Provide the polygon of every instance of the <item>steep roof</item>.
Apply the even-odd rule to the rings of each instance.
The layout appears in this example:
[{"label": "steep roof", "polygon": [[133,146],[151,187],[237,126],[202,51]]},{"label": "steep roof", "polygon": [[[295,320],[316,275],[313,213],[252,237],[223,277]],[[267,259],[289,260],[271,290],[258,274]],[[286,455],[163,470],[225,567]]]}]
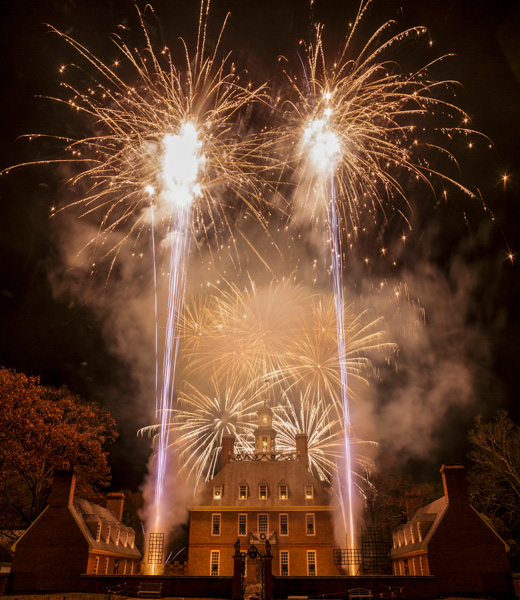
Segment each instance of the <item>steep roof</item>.
[{"label": "steep roof", "polygon": [[[330,505],[333,501],[330,489],[311,474],[299,460],[230,460],[211,481],[203,485],[194,501],[190,506],[190,510],[195,510],[206,507],[237,509],[245,509],[278,510],[284,508],[303,509],[317,507],[335,507]],[[288,488],[288,498],[282,500],[279,496],[279,484],[285,484]],[[246,499],[239,499],[239,485],[248,485],[248,493]],[[259,485],[268,485],[267,499],[259,499]],[[305,484],[311,484],[313,488],[313,498],[307,498],[305,494]],[[213,490],[216,485],[221,486],[221,498],[214,498]]]},{"label": "steep roof", "polygon": [[[125,533],[130,534],[133,540],[135,533],[134,529],[126,526],[119,522],[114,513],[110,510],[77,497],[73,497],[73,502],[69,508],[75,520],[89,544],[91,549],[101,551],[105,553],[109,552],[135,559],[140,559],[141,555],[139,551],[136,547],[125,546],[123,539]],[[109,542],[95,540],[95,531],[97,528],[97,523],[108,525],[112,528],[120,530],[120,541],[117,545],[112,535]]]}]

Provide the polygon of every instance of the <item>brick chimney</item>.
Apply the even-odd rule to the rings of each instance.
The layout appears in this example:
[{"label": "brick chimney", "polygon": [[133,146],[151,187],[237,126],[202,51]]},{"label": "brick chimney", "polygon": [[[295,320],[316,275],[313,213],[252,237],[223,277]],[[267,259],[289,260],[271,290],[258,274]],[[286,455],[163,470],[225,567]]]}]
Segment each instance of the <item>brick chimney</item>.
[{"label": "brick chimney", "polygon": [[106,508],[114,513],[118,521],[122,523],[123,509],[124,505],[125,497],[124,493],[118,493],[112,492],[107,495]]},{"label": "brick chimney", "polygon": [[76,477],[72,470],[55,470],[51,492],[49,498],[49,506],[54,507],[66,507],[72,504],[74,496],[75,485]]},{"label": "brick chimney", "polygon": [[224,434],[222,437],[222,444],[221,465],[221,469],[229,462],[229,455],[234,453],[235,436],[231,434]]},{"label": "brick chimney", "polygon": [[446,502],[451,505],[468,505],[469,501],[464,466],[459,464],[452,465],[442,465],[440,472],[441,472]]},{"label": "brick chimney", "polygon": [[296,443],[296,451],[299,455],[300,462],[304,465],[307,470],[308,466],[308,438],[307,434],[303,433],[299,433],[295,435]]}]

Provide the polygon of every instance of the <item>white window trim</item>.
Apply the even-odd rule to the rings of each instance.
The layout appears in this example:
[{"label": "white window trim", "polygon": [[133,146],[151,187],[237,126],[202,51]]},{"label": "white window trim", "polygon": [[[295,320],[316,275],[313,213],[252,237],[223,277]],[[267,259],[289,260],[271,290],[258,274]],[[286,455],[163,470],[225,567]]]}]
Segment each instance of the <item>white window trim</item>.
[{"label": "white window trim", "polygon": [[[287,500],[288,498],[288,485],[286,484],[280,484],[279,487],[279,499],[283,500]],[[285,487],[285,496],[282,495],[282,487]]]},{"label": "white window trim", "polygon": [[[309,536],[315,536],[316,534],[316,524],[315,513],[306,513],[305,516],[305,527],[306,535]],[[308,517],[312,517],[312,533],[308,533]]]},{"label": "white window trim", "polygon": [[310,572],[310,564],[309,559],[310,555],[314,555],[314,573],[312,576],[317,576],[317,554],[316,550],[307,550],[306,556],[307,560],[306,562],[307,568],[307,576],[311,576]]},{"label": "white window trim", "polygon": [[[290,561],[289,552],[290,551],[286,550],[284,551],[280,551],[280,576],[290,576]],[[282,575],[282,565],[283,563],[282,559],[282,555],[286,555],[287,561],[287,573],[286,575]]]},{"label": "white window trim", "polygon": [[223,495],[223,489],[222,485],[215,485],[213,488],[213,498],[216,499],[221,499]]},{"label": "white window trim", "polygon": [[[289,535],[289,517],[288,513],[279,513],[279,535],[285,537]],[[282,533],[282,525],[281,520],[282,516],[285,516],[287,519],[287,533]]]},{"label": "white window trim", "polygon": [[[246,485],[239,485],[239,492],[238,496],[239,500],[244,500],[248,498],[248,486]],[[241,496],[241,488],[245,488],[245,495],[243,496]]]},{"label": "white window trim", "polygon": [[[214,536],[221,536],[222,521],[221,517],[221,513],[212,513],[211,522],[211,535]],[[214,533],[214,527],[215,521],[218,521],[218,533]],[[217,517],[217,519],[214,518]]]},{"label": "white window trim", "polygon": [[108,544],[110,541],[111,530],[111,526],[107,526],[107,531],[105,541]]},{"label": "white window trim", "polygon": [[[210,553],[210,576],[219,576],[220,574],[220,551],[218,550],[211,550]],[[213,568],[212,568],[215,563],[217,566],[217,572],[215,575],[213,572]],[[217,558],[216,562],[212,561],[215,556]]]},{"label": "white window trim", "polygon": [[[314,486],[311,484],[304,484],[304,493],[305,499],[313,499],[314,497]],[[310,494],[308,494],[308,491],[310,491]]]},{"label": "white window trim", "polygon": [[[260,533],[266,533],[266,535],[269,531],[269,514],[267,513],[258,513],[257,520],[257,531]],[[261,532],[260,527],[260,517],[265,515],[266,519],[266,530]]]},{"label": "white window trim", "polygon": [[99,566],[100,557],[98,556],[95,557],[94,570],[94,574],[98,574]]},{"label": "white window trim", "polygon": [[105,561],[104,573],[107,574],[108,574],[109,566],[109,558],[106,558]]},{"label": "white window trim", "polygon": [[[259,484],[259,499],[264,500],[266,500],[268,497],[269,493],[267,484]],[[265,488],[265,497],[262,496],[262,488]]]},{"label": "white window trim", "polygon": [[[238,521],[237,525],[238,529],[238,536],[246,536],[247,534],[247,513],[239,513],[238,516]],[[244,533],[240,533],[240,517],[245,517],[245,528]]]},{"label": "white window trim", "polygon": [[100,522],[97,523],[96,538],[96,542],[100,542],[101,540],[102,527],[102,523]]}]

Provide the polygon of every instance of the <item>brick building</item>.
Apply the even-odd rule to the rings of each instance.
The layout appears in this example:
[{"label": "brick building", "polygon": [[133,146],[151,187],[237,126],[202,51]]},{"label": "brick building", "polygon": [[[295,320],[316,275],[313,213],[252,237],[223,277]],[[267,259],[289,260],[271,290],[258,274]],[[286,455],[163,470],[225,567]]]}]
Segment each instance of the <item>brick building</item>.
[{"label": "brick building", "polygon": [[141,554],[135,546],[135,531],[121,523],[125,494],[108,494],[106,509],[74,496],[75,475],[68,471],[58,471],[55,476],[48,506],[44,510],[13,546],[14,555],[12,566],[12,592],[35,591],[67,591],[79,589],[79,575],[84,574],[136,574],[140,569]]},{"label": "brick building", "polygon": [[460,465],[445,465],[441,468],[444,490],[444,496],[420,509],[408,521],[393,531],[393,546],[391,553],[394,575],[435,575],[438,592],[442,594],[469,594],[508,593],[510,570],[507,554],[508,547],[485,518],[470,505],[466,484],[464,467]]},{"label": "brick building", "polygon": [[[276,434],[272,426],[272,411],[265,405],[258,413],[258,424],[255,434],[255,455],[234,454],[234,436],[223,436],[222,451],[222,468],[212,480],[205,484],[190,508],[190,526],[188,575],[233,575],[234,545],[238,538],[242,554],[255,546],[261,554],[265,553],[267,541],[272,555],[272,571],[274,576],[291,576],[338,575],[333,560],[334,535],[333,524],[334,513],[340,509],[334,502],[330,488],[313,476],[308,469],[307,435],[297,434],[295,453],[281,454],[276,452]],[[261,577],[260,560],[246,559],[245,584],[258,584]]]}]

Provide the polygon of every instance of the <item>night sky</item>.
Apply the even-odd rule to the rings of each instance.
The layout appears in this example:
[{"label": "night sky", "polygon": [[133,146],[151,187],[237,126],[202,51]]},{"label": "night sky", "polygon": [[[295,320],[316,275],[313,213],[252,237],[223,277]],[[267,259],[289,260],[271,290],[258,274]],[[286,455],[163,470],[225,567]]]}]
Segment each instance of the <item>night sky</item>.
[{"label": "night sky", "polygon": [[[485,204],[454,196],[446,203],[411,197],[413,230],[410,245],[400,253],[399,271],[390,275],[405,283],[424,308],[436,358],[448,358],[462,331],[466,342],[461,350],[472,377],[472,401],[443,410],[431,432],[434,443],[428,456],[400,447],[393,448],[415,474],[435,472],[442,462],[465,461],[467,431],[478,413],[490,416],[498,407],[505,407],[519,423],[520,409],[517,404],[519,317],[519,263],[507,253],[519,253],[520,135],[520,2],[502,1],[439,0],[432,2],[374,0],[367,27],[395,17],[400,26],[426,25],[434,43],[432,56],[455,54],[443,62],[439,75],[458,81],[456,103],[470,115],[473,127],[491,139],[493,150],[481,139],[461,157],[461,180],[473,189],[478,188]],[[107,406],[119,424],[120,438],[112,450],[113,487],[139,487],[149,451],[148,441],[135,438],[136,429],[149,423],[149,410],[143,408],[143,391],[135,372],[143,366],[129,365],[106,335],[108,312],[102,313],[103,300],[87,301],[88,294],[78,294],[64,281],[70,281],[60,248],[67,219],[50,217],[52,207],[66,202],[65,173],[53,165],[18,168],[0,178],[0,365],[42,377],[43,383],[66,385],[85,398]],[[46,23],[73,36],[106,61],[114,60],[115,51],[109,36],[123,23],[125,35],[140,45],[135,8],[130,0],[30,0],[3,3],[0,24],[2,96],[0,152],[0,170],[20,163],[58,156],[52,142],[31,142],[20,137],[29,133],[82,134],[81,119],[72,119],[66,108],[44,97],[61,97],[59,66],[76,59],[71,49],[56,35],[49,32]],[[326,37],[332,46],[343,38],[346,25],[357,9],[356,1],[315,0],[312,14],[305,0],[266,0],[254,3],[236,0],[213,0],[210,19],[211,35],[217,31],[227,11],[231,13],[223,44],[243,68],[248,68],[259,80],[272,78],[280,53],[296,65],[298,40],[310,37],[312,18],[325,24]],[[196,31],[199,2],[154,1],[156,34],[174,48],[180,35],[191,45]],[[445,327],[444,316],[452,310],[460,310],[453,340],[433,330]],[[386,277],[385,265],[374,265],[369,274],[356,269],[354,279]],[[386,372],[375,390],[382,395],[397,385]],[[437,420],[435,404],[425,403],[421,410]],[[84,286],[97,294],[105,288],[85,280]],[[378,410],[385,411],[384,400],[379,400]],[[105,293],[110,302],[110,284]]]}]

